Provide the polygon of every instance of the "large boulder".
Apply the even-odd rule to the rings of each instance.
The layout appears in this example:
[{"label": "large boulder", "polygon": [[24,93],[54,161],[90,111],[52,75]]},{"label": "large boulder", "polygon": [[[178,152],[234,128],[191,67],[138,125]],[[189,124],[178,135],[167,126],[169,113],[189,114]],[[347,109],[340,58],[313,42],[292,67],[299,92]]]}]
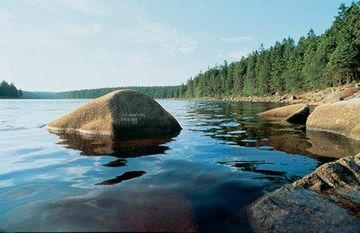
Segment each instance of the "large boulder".
[{"label": "large boulder", "polygon": [[174,117],[161,107],[156,101],[149,97],[136,91],[130,90],[115,91],[94,100],[87,104],[80,107],[74,111],[64,116],[49,123],[46,127],[51,131],[66,133],[72,133],[76,132],[85,134],[98,135],[107,135],[117,139],[143,138],[147,138],[171,136],[175,136],[180,132],[181,127]]},{"label": "large boulder", "polygon": [[293,104],[295,105],[291,105],[277,108],[260,113],[258,114],[261,116],[265,118],[273,120],[286,121],[290,123],[301,124],[305,124],[307,118],[310,112],[309,106],[306,104]]},{"label": "large boulder", "polygon": [[253,203],[249,208],[249,216],[252,227],[255,232],[360,232],[360,154],[340,159],[335,162],[327,163],[321,166],[312,173],[290,186],[286,186],[264,196]]},{"label": "large boulder", "polygon": [[326,131],[335,133],[343,135],[356,140],[360,140],[360,98],[350,100],[338,102],[336,103],[319,105],[310,115],[307,120],[306,124],[306,128],[311,130],[315,130]]}]

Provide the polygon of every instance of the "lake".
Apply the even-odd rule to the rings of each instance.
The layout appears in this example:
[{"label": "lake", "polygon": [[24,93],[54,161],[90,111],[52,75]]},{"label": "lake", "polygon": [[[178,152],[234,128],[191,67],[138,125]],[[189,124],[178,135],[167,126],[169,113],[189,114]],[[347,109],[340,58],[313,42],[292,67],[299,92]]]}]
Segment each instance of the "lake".
[{"label": "lake", "polygon": [[177,118],[184,130],[175,138],[171,139],[114,142],[106,138],[96,138],[77,135],[58,135],[49,133],[43,126],[50,121],[74,109],[90,100],[0,100],[0,231],[203,231],[226,232],[251,232],[246,212],[247,206],[263,195],[304,176],[323,163],[360,151],[359,143],[336,135],[314,132],[306,132],[304,126],[266,121],[258,117],[257,113],[279,105],[264,103],[243,103],[212,101],[180,100],[158,100],[161,105]]}]

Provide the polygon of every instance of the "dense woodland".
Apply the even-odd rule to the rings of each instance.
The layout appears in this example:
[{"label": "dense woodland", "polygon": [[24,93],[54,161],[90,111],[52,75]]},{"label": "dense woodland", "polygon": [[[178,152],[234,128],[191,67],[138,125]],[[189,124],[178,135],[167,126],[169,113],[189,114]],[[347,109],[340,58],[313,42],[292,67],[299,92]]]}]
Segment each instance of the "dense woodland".
[{"label": "dense woodland", "polygon": [[[301,92],[333,86],[360,80],[360,0],[347,7],[343,4],[339,7],[339,11],[331,27],[321,35],[316,35],[313,30],[296,42],[290,37],[283,40],[266,49],[261,45],[259,49],[253,52],[246,57],[242,57],[240,61],[233,62],[229,64],[225,61],[222,65],[213,67],[189,79],[185,85],[158,87],[130,87],[156,98],[183,97],[187,98],[196,97],[248,96],[253,95],[263,96],[276,93]],[[102,88],[104,89],[83,90],[59,93],[58,97],[65,98],[90,98],[97,97],[119,88]]]},{"label": "dense woodland", "polygon": [[187,81],[185,96],[190,97],[234,95],[240,95],[244,96],[255,95],[267,95],[276,93],[295,92],[299,92],[322,88],[360,80],[360,0],[348,7],[343,4],[339,7],[339,11],[330,29],[321,35],[315,35],[314,31],[310,30],[306,37],[301,37],[297,43],[291,38],[287,38],[265,50],[261,45],[260,49],[236,62],[229,64],[225,61],[224,65],[213,67],[204,72]]},{"label": "dense woodland", "polygon": [[8,82],[4,81],[3,80],[0,84],[0,98],[18,98],[22,96],[22,91],[17,89],[13,83],[9,84]]}]

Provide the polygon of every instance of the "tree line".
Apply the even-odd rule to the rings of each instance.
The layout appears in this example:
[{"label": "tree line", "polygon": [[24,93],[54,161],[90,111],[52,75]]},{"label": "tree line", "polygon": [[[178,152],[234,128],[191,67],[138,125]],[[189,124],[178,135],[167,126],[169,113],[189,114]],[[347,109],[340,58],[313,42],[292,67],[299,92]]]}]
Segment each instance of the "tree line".
[{"label": "tree line", "polygon": [[297,43],[291,38],[286,38],[267,49],[261,45],[259,50],[255,51],[238,61],[229,64],[225,61],[222,65],[213,67],[204,72],[201,72],[193,78],[188,79],[186,86],[185,97],[198,97],[207,96],[216,97],[238,95],[244,96],[259,95],[267,95],[290,92],[293,93],[306,91],[328,87],[360,80],[360,0],[353,3],[348,7],[343,4],[340,5],[338,14],[335,19],[332,25],[326,32],[321,35],[316,35],[312,29],[306,36],[301,37]]},{"label": "tree line", "polygon": [[9,83],[5,81],[2,81],[0,84],[0,98],[18,98],[22,96],[22,90],[18,90],[13,83]]},{"label": "tree line", "polygon": [[138,91],[153,98],[178,98],[182,96],[184,92],[181,92],[181,86],[152,86],[150,87],[143,86],[139,87],[128,87],[106,88],[90,89],[61,92],[56,93],[55,98],[95,98],[99,97],[116,90],[130,89]]}]

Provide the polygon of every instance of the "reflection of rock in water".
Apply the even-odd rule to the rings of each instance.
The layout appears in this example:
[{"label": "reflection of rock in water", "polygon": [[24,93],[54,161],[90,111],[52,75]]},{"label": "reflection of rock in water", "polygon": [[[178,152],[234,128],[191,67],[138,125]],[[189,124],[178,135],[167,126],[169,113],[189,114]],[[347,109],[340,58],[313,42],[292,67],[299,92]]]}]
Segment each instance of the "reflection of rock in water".
[{"label": "reflection of rock in water", "polygon": [[311,147],[311,143],[307,141],[306,137],[301,137],[297,135],[288,134],[285,134],[281,135],[277,135],[271,136],[267,142],[267,143],[275,149],[281,151],[292,154],[308,154],[310,153],[306,151]]},{"label": "reflection of rock in water", "polygon": [[121,158],[137,157],[140,156],[158,154],[162,154],[170,148],[162,145],[171,141],[171,138],[149,139],[145,139],[122,141],[115,140],[108,136],[94,136],[78,134],[57,134],[62,140],[58,143],[64,145],[68,148],[80,150],[82,155],[110,155]]},{"label": "reflection of rock in water", "polygon": [[[109,136],[92,136],[80,134],[61,134],[57,133],[61,140],[58,144],[64,145],[65,147],[81,151],[81,155],[96,156],[113,156],[117,159],[106,163],[102,166],[113,168],[126,166],[127,161],[126,158],[138,157],[141,156],[159,154],[164,154],[170,147],[162,145],[171,141],[171,138],[151,139],[142,139],[122,141],[116,140]],[[128,171],[117,177],[97,183],[97,185],[112,185],[117,184],[123,181],[132,179],[140,176],[147,172],[144,171]]]},{"label": "reflection of rock in water", "polygon": [[347,156],[354,155],[360,152],[360,142],[348,138],[343,136],[331,133],[316,131],[307,130],[306,134],[309,139],[310,144],[311,142],[311,148],[307,150],[313,154],[318,155],[322,155],[337,158],[341,158]]},{"label": "reflection of rock in water", "polygon": [[53,231],[63,232],[74,231],[78,232],[82,231],[87,232],[114,231],[118,232],[122,231],[131,232],[147,231],[154,232],[195,232],[196,228],[193,223],[192,218],[191,204],[187,201],[185,197],[177,193],[137,185],[124,188],[112,189],[101,189],[96,191],[92,191],[84,195],[65,198],[57,200],[44,201],[14,209],[4,216],[4,223],[1,227],[6,231],[40,231],[44,232]]},{"label": "reflection of rock in water", "polygon": [[315,131],[306,131],[306,138],[295,135],[288,134],[271,136],[267,143],[273,147],[277,150],[283,151],[287,153],[296,154],[304,154],[327,157],[340,158],[345,156],[354,155],[360,152],[360,142],[355,141],[345,137],[331,133]]},{"label": "reflection of rock in water", "polygon": [[138,177],[139,177],[146,173],[147,172],[141,171],[128,171],[130,172],[126,172],[121,175],[116,177],[116,178],[104,181],[97,184],[98,185],[112,185],[120,183],[123,181],[132,179]]}]

